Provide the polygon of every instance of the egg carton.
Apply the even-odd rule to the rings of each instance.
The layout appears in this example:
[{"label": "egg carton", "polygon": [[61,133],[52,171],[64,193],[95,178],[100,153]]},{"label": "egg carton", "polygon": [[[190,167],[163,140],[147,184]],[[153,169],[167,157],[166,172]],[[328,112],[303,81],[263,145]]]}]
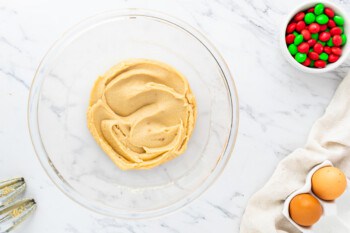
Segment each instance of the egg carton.
[{"label": "egg carton", "polygon": [[[324,162],[314,167],[307,175],[305,185],[301,188],[289,195],[284,204],[282,213],[291,223],[303,233],[350,233],[350,210],[349,206],[350,200],[350,189],[348,185],[344,193],[338,198],[334,201],[323,201],[313,194],[311,184],[311,180],[314,173],[321,168],[334,165],[329,161],[324,161]],[[289,214],[289,206],[291,201],[295,196],[304,193],[308,193],[312,195],[317,198],[322,206],[323,210],[323,214],[320,219],[317,223],[310,227],[303,227],[294,222],[291,218]],[[348,184],[350,185],[349,179],[347,179]]]}]

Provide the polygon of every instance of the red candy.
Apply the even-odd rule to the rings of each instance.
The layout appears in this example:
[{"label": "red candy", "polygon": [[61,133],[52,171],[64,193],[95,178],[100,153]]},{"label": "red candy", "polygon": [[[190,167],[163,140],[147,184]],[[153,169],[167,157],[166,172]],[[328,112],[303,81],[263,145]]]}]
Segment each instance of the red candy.
[{"label": "red candy", "polygon": [[338,47],[333,47],[332,46],[331,51],[334,55],[341,56],[342,52],[342,49]]},{"label": "red candy", "polygon": [[326,31],[327,27],[327,26],[325,23],[324,25],[320,25],[320,30],[321,32]]},{"label": "red candy", "polygon": [[324,52],[328,54],[328,55],[332,53],[332,48],[328,46],[325,46],[324,48]]},{"label": "red candy", "polygon": [[304,28],[305,30],[306,25],[304,21],[299,21],[296,25],[296,31],[299,32],[301,32]]},{"label": "red candy", "polygon": [[333,18],[335,14],[333,10],[329,8],[325,8],[324,11],[324,12],[329,18]]},{"label": "red candy", "polygon": [[338,27],[333,27],[330,31],[330,33],[332,36],[337,35],[341,35],[342,33],[342,29]]},{"label": "red candy", "polygon": [[324,68],[326,66],[326,62],[322,60],[317,60],[316,62],[315,60],[314,66],[317,68]]},{"label": "red candy", "polygon": [[308,14],[309,12],[314,13],[314,8],[311,8],[307,10]]},{"label": "red candy", "polygon": [[332,35],[328,32],[322,32],[321,34],[320,32],[319,39],[319,40],[325,42],[329,40],[331,36]]},{"label": "red candy", "polygon": [[309,32],[313,34],[316,33],[318,33],[320,30],[320,25],[316,23],[311,23],[308,27]]},{"label": "red candy", "polygon": [[309,47],[312,47],[318,42],[314,39],[310,39],[306,42],[309,44]]},{"label": "red candy", "polygon": [[299,46],[298,44],[297,50],[298,48],[298,52],[303,53],[307,53],[309,51],[309,47],[310,48],[308,43],[305,42],[301,43]]},{"label": "red candy", "polygon": [[309,51],[308,56],[310,59],[315,61],[319,59],[319,54],[315,52],[310,52]]},{"label": "red candy", "polygon": [[308,58],[306,58],[306,59],[302,64],[305,66],[310,66],[311,62],[312,61]]},{"label": "red candy", "polygon": [[342,39],[340,35],[334,35],[332,39],[334,45],[337,46],[341,46],[342,42]]},{"label": "red candy", "polygon": [[330,19],[329,20],[327,24],[328,28],[331,28],[336,27],[336,22],[335,24],[334,20]]},{"label": "red candy", "polygon": [[340,57],[334,54],[330,54],[328,60],[328,62],[332,63],[336,62],[339,58]]},{"label": "red candy", "polygon": [[296,23],[293,22],[291,23],[287,26],[286,32],[289,34],[294,32],[296,28]]},{"label": "red candy", "polygon": [[294,34],[290,34],[286,36],[286,42],[288,45],[293,43],[295,38],[295,35]]},{"label": "red candy", "polygon": [[316,43],[313,48],[316,53],[321,54],[323,51],[323,45],[319,43]]},{"label": "red candy", "polygon": [[296,14],[294,18],[294,20],[298,22],[298,21],[302,21],[304,19],[305,13],[304,12],[300,12]]},{"label": "red candy", "polygon": [[304,40],[308,41],[309,40],[311,39],[311,33],[306,29],[305,29],[301,31],[301,33],[303,36]]}]

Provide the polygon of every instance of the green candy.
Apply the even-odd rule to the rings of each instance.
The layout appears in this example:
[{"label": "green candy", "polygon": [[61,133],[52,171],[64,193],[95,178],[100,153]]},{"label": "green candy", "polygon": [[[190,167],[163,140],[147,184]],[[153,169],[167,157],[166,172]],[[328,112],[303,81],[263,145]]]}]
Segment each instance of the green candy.
[{"label": "green candy", "polygon": [[291,55],[296,55],[297,53],[297,46],[293,44],[290,44],[288,47],[288,49]]},{"label": "green candy", "polygon": [[299,33],[295,31],[293,33],[295,37],[299,35]]},{"label": "green candy", "polygon": [[328,59],[328,54],[323,52],[323,53],[320,54],[319,57],[320,60],[327,61]]},{"label": "green candy", "polygon": [[303,35],[299,34],[301,35],[297,35],[294,40],[294,45],[296,45],[296,46],[302,43],[303,41]]},{"label": "green candy", "polygon": [[344,34],[341,35],[342,41],[342,45],[345,45],[347,41],[347,36]]},{"label": "green candy", "polygon": [[322,25],[327,24],[329,20],[328,16],[324,14],[320,14],[322,15],[318,15],[316,18],[316,22]]},{"label": "green candy", "polygon": [[323,45],[324,47],[326,44],[326,42],[321,41],[317,41],[317,43],[319,43]]},{"label": "green candy", "polygon": [[334,16],[333,20],[335,21],[336,25],[341,26],[345,25],[344,24],[344,18],[338,15]]},{"label": "green candy", "polygon": [[332,38],[329,38],[331,39],[327,42],[327,46],[332,47],[334,46]]},{"label": "green candy", "polygon": [[309,67],[314,67],[314,65],[315,61],[313,60],[312,59]]},{"label": "green candy", "polygon": [[314,7],[314,13],[317,15],[319,15],[323,13],[324,11],[324,7],[325,9],[324,4],[320,3],[318,4]]},{"label": "green candy", "polygon": [[338,26],[342,31],[343,34],[344,32],[344,27],[342,26]]},{"label": "green candy", "polygon": [[311,34],[311,38],[317,40],[318,40],[319,34],[317,33],[313,33],[315,34]]},{"label": "green candy", "polygon": [[314,22],[316,18],[316,16],[311,12],[310,12],[306,14],[304,18],[304,20],[306,24],[310,24]]},{"label": "green candy", "polygon": [[297,53],[295,56],[295,60],[299,62],[300,63],[302,63],[306,60],[307,56],[306,54],[302,53]]}]

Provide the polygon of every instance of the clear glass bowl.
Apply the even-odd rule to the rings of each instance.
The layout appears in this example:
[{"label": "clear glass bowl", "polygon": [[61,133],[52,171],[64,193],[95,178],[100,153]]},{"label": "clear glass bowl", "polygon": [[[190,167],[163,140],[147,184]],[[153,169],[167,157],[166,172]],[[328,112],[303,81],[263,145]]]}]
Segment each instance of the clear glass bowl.
[{"label": "clear glass bowl", "polygon": [[[32,85],[29,102],[28,117],[31,138],[38,157],[44,169],[56,185],[73,200],[94,211],[115,217],[132,219],[153,217],[171,212],[191,202],[208,188],[223,170],[230,157],[235,143],[238,124],[238,101],[235,86],[227,65],[214,47],[197,31],[181,21],[159,13],[133,9],[122,11],[112,11],[94,16],[83,21],[64,34],[53,46],[46,55],[38,68]],[[171,65],[187,77],[198,103],[198,114],[196,126],[185,153],[177,158],[151,170],[139,170],[123,171],[116,167],[94,140],[87,128],[86,115],[90,92],[96,78],[115,64],[129,58],[145,58],[158,60]]]}]

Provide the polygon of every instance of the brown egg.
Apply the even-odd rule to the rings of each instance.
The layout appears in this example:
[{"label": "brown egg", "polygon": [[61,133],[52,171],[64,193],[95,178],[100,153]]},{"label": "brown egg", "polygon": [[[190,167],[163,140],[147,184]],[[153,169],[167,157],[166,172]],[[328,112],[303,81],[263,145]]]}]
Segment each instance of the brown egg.
[{"label": "brown egg", "polygon": [[345,175],[342,171],[335,167],[324,167],[318,170],[313,174],[312,179],[312,190],[314,194],[318,197],[323,200],[329,201],[334,200],[343,194],[346,188],[347,184],[347,180]]},{"label": "brown egg", "polygon": [[290,216],[293,220],[293,221],[299,225],[306,227],[312,226],[314,224],[319,220],[323,213],[323,209],[320,203],[315,197],[310,194],[304,193],[306,194],[300,194],[294,197],[291,201],[289,207],[289,212]]}]

